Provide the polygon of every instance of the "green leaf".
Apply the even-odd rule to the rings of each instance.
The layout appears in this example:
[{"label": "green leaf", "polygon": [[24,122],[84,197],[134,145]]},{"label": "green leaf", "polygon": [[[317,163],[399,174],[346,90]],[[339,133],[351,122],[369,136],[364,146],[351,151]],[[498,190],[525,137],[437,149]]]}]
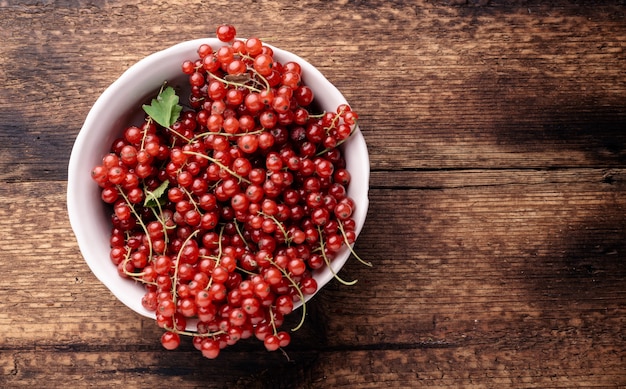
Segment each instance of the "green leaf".
[{"label": "green leaf", "polygon": [[151,105],[143,105],[144,111],[157,123],[166,128],[172,126],[178,118],[182,110],[182,106],[178,105],[179,99],[172,87],[169,86],[161,91],[155,99],[152,99]]},{"label": "green leaf", "polygon": [[145,194],[144,207],[154,207],[165,202],[165,198],[163,197],[169,185],[169,180],[165,180],[153,191],[145,190]]}]

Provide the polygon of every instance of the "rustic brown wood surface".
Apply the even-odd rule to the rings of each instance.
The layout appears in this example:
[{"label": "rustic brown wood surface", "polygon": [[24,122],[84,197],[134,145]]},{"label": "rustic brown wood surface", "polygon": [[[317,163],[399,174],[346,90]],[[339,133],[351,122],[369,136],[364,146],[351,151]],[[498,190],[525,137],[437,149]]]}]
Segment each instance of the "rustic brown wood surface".
[{"label": "rustic brown wood surface", "polygon": [[[626,9],[623,1],[350,1],[98,1],[78,0],[44,1],[0,1],[0,387],[91,387],[336,388],[426,387],[507,388],[626,387]],[[305,326],[294,335],[287,355],[265,352],[257,341],[245,342],[223,352],[217,360],[205,360],[187,341],[177,351],[166,351],[158,344],[161,330],[119,303],[91,273],[79,253],[66,213],[67,164],[75,136],[96,97],[131,64],[148,54],[184,40],[213,35],[216,24],[235,23],[241,36],[257,35],[310,61],[337,85],[358,112],[371,157],[371,203],[367,221],[355,249],[375,266],[369,269],[351,260],[340,275],[359,282],[350,288],[333,281],[310,304]]]}]

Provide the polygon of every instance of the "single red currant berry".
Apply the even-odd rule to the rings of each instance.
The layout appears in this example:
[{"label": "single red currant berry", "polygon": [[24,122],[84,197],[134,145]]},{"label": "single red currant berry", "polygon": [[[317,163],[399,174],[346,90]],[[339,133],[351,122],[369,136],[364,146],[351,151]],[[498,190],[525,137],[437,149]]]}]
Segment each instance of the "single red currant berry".
[{"label": "single red currant berry", "polygon": [[165,349],[172,350],[176,349],[180,344],[180,336],[176,333],[170,331],[167,331],[162,335],[161,339],[161,343]]},{"label": "single red currant berry", "polygon": [[217,50],[216,55],[218,60],[222,65],[226,65],[233,61],[235,57],[235,54],[234,49],[230,46],[222,46]]},{"label": "single red currant berry", "polygon": [[262,76],[266,76],[271,75],[274,62],[272,56],[267,54],[261,54],[256,56],[253,63],[253,68]]},{"label": "single red currant berry", "polygon": [[117,188],[110,186],[112,187],[107,187],[102,190],[101,195],[102,200],[106,203],[112,204],[113,203],[117,201],[119,197],[119,193],[117,189]]},{"label": "single red currant berry", "polygon": [[352,214],[353,210],[351,206],[346,203],[339,203],[334,209],[334,215],[340,220],[345,220],[350,218]]},{"label": "single red currant berry", "polygon": [[230,42],[234,40],[236,35],[236,28],[232,25],[227,24],[223,24],[223,25],[218,26],[216,30],[216,35],[219,40],[223,42]]},{"label": "single red currant berry", "polygon": [[246,40],[245,45],[247,52],[250,56],[254,57],[258,55],[262,52],[262,47],[263,45],[261,39],[260,39],[256,37],[251,37]]},{"label": "single red currant berry", "polygon": [[169,317],[173,316],[176,311],[176,306],[174,302],[170,299],[161,301],[160,300],[157,310],[158,313],[165,317]]},{"label": "single red currant berry", "polygon": [[311,277],[306,277],[302,279],[300,287],[303,294],[305,294],[309,295],[315,293],[317,290],[317,283],[315,279]]},{"label": "single red currant berry", "polygon": [[206,81],[204,75],[199,72],[196,71],[189,76],[189,84],[193,86],[200,87],[204,85]]},{"label": "single red currant berry", "polygon": [[244,61],[236,59],[227,64],[227,73],[230,75],[240,75],[244,73],[247,69],[247,67]]},{"label": "single red currant berry", "polygon": [[272,334],[273,335],[269,335],[265,336],[264,341],[263,339],[264,345],[268,351],[274,351],[280,348],[280,340],[277,336]]},{"label": "single red currant berry", "polygon": [[254,134],[246,134],[238,138],[237,143],[239,149],[248,154],[252,154],[258,149],[259,143],[259,139],[258,135]]},{"label": "single red currant berry", "polygon": [[276,298],[275,304],[277,312],[278,312],[284,315],[290,314],[293,310],[294,307],[293,300],[290,295],[282,295]]},{"label": "single red currant berry", "polygon": [[[210,45],[206,44],[202,44],[198,47],[197,51],[198,55],[201,59],[205,57],[213,52],[213,48]],[[189,61],[185,61],[185,63],[187,62],[191,62]]]},{"label": "single red currant berry", "polygon": [[300,85],[296,90],[294,94],[297,102],[300,107],[305,107],[311,104],[314,98],[314,94],[310,87],[304,85]]},{"label": "single red currant berry", "polygon": [[291,337],[288,332],[284,331],[280,331],[275,335],[278,337],[279,341],[279,345],[282,349],[283,348],[289,345],[291,340]]},{"label": "single red currant berry", "polygon": [[288,269],[290,273],[296,276],[299,276],[303,274],[306,270],[306,266],[305,262],[301,259],[299,258],[295,258],[291,260],[290,260],[287,266]]},{"label": "single red currant berry", "polygon": [[242,326],[246,321],[248,317],[244,309],[240,308],[236,308],[231,310],[228,317],[231,324],[235,326]]},{"label": "single red currant berry", "polygon": [[278,119],[278,117],[276,114],[273,110],[268,110],[263,112],[262,112],[259,117],[259,121],[262,127],[266,129],[271,129],[275,127],[277,123]]},{"label": "single red currant berry", "polygon": [[195,70],[195,65],[193,61],[187,60],[183,62],[181,66],[182,72],[187,75],[190,75],[194,73],[196,69]]},{"label": "single red currant berry", "polygon": [[202,66],[205,71],[212,73],[216,72],[219,68],[220,64],[215,54],[210,54],[208,55],[202,59]]},{"label": "single red currant berry", "polygon": [[290,71],[295,73],[300,74],[303,72],[299,63],[292,61],[288,61],[290,62],[286,62],[283,66],[283,70],[286,72]]},{"label": "single red currant berry", "polygon": [[290,107],[290,100],[288,97],[281,95],[277,95],[272,102],[272,108],[278,113],[284,113],[288,111]]},{"label": "single red currant berry", "polygon": [[220,352],[219,342],[217,340],[210,338],[204,338],[201,344],[200,349],[203,356],[209,359],[216,359]]},{"label": "single red currant berry", "polygon": [[148,310],[151,311],[156,311],[157,307],[158,307],[157,294],[154,292],[147,292],[142,298],[142,306]]},{"label": "single red currant berry", "polygon": [[300,84],[301,80],[300,74],[297,73],[292,71],[288,71],[283,74],[281,82],[282,82],[282,85],[286,86],[294,90],[298,88]]},{"label": "single red currant berry", "polygon": [[230,44],[233,48],[234,52],[240,55],[246,55],[247,53],[245,42],[241,40],[235,40]]}]

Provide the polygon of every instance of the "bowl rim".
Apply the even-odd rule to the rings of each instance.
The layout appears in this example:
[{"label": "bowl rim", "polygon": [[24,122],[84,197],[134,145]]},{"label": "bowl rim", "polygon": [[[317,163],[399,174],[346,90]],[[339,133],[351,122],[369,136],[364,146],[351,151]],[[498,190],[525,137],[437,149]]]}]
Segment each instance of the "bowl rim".
[{"label": "bowl rim", "polygon": [[[86,196],[84,179],[99,191],[98,187],[89,177],[92,166],[84,166],[86,147],[93,136],[94,128],[102,127],[101,117],[109,104],[114,104],[117,98],[116,94],[127,85],[136,82],[144,82],[155,72],[154,67],[166,63],[176,61],[180,66],[183,56],[197,58],[196,50],[200,44],[206,43],[215,48],[227,44],[215,38],[201,38],[178,43],[140,59],[129,67],[113,82],[101,94],[90,109],[73,145],[68,166],[67,199],[67,209],[70,223],[83,258],[96,278],[109,289],[112,294],[126,306],[142,316],[155,319],[155,313],[145,309],[135,294],[130,299],[127,288],[118,286],[128,284],[129,280],[120,277],[115,266],[109,260],[102,262],[103,255],[108,259],[108,252],[98,255],[99,262],[95,262],[93,240],[99,238],[88,228],[91,223],[83,218],[90,204]],[[347,189],[357,205],[354,216],[357,225],[356,232],[358,238],[363,227],[369,207],[369,190],[370,168],[369,156],[363,135],[358,125],[349,140],[344,143],[343,148],[353,143],[362,150],[350,163],[359,166],[360,171],[358,184],[353,180]],[[274,51],[275,58],[283,63],[290,60],[298,62],[302,68],[302,76],[304,83],[312,88],[317,97],[316,90],[325,90],[327,101],[332,101],[335,109],[339,103],[348,103],[339,90],[315,67],[300,56],[269,44],[263,43]],[[351,254],[348,248],[344,246],[332,263],[332,268],[315,274],[315,278],[318,283],[318,289],[315,293],[305,296],[305,302],[309,300],[323,288],[346,263]],[[100,145],[104,155],[111,142],[105,145]],[[111,280],[113,270],[118,280]],[[294,309],[302,305],[302,302],[297,302]],[[192,328],[196,325],[192,322],[187,326]],[[321,100],[322,108],[329,111]],[[156,82],[154,90],[160,86]],[[123,131],[120,125],[119,134]],[[105,135],[97,134],[100,138]]]}]

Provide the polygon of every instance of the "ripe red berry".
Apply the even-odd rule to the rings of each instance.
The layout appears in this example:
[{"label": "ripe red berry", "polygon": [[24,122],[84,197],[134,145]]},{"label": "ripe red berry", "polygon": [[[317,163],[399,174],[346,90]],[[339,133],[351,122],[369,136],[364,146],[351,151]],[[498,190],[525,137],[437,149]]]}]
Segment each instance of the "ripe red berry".
[{"label": "ripe red berry", "polygon": [[275,335],[269,335],[265,337],[263,341],[265,346],[268,351],[274,351],[280,348],[280,339]]},{"label": "ripe red berry", "polygon": [[224,24],[217,27],[216,34],[217,38],[223,42],[230,42],[234,40],[236,35],[236,28],[232,25],[226,24]]},{"label": "ripe red berry", "polygon": [[166,331],[162,336],[161,338],[161,342],[164,348],[168,349],[169,350],[173,350],[177,348],[180,344],[180,336],[176,333],[170,331]]}]

